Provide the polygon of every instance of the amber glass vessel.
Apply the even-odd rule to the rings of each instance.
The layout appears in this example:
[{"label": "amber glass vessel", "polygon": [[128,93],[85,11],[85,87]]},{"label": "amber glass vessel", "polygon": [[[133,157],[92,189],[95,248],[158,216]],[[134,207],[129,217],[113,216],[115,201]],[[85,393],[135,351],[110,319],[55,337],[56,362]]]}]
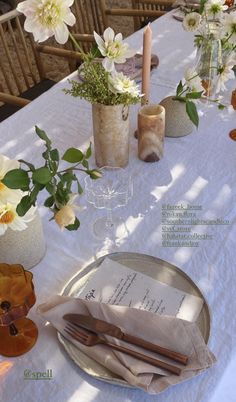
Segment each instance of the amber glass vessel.
[{"label": "amber glass vessel", "polygon": [[16,356],[24,354],[31,349],[37,340],[38,332],[36,325],[31,320],[25,317],[30,309],[36,301],[32,279],[33,276],[31,272],[26,271],[21,265],[15,265],[1,264],[0,262],[0,354],[6,356]]},{"label": "amber glass vessel", "polygon": [[234,0],[226,0],[224,4],[228,6],[228,7],[232,7],[234,4]]}]

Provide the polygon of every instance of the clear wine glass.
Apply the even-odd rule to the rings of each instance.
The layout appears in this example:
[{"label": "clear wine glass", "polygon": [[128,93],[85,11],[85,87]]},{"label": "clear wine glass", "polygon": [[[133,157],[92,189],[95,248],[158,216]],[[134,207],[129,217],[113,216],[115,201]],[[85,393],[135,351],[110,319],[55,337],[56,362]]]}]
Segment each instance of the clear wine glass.
[{"label": "clear wine glass", "polygon": [[103,167],[101,170],[103,176],[97,180],[92,180],[88,175],[85,179],[85,190],[87,201],[99,209],[105,209],[107,212],[107,216],[96,220],[93,226],[93,230],[95,235],[100,238],[111,238],[117,237],[119,226],[119,235],[124,231],[124,223],[121,217],[115,216],[114,217],[113,210],[121,206],[125,206],[133,194],[133,186],[131,176],[125,169],[117,167]]}]

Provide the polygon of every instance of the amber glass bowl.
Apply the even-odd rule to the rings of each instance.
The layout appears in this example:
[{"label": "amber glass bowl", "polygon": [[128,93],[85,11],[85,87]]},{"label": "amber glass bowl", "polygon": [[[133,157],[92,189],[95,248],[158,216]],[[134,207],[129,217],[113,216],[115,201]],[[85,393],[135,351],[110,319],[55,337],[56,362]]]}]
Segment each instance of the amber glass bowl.
[{"label": "amber glass bowl", "polygon": [[25,317],[36,301],[32,279],[33,277],[32,273],[27,271],[20,265],[14,265],[2,264],[0,263],[0,343],[0,354],[6,356],[12,357],[22,355],[31,349],[37,340],[38,332],[36,325],[31,320]]}]

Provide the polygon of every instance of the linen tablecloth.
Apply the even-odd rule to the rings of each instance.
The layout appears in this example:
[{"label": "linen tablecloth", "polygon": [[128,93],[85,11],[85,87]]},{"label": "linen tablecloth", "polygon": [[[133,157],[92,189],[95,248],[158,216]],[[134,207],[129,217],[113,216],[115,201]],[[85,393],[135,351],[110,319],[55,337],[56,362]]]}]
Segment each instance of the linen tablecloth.
[{"label": "linen tablecloth", "polygon": [[[138,390],[113,386],[93,378],[86,374],[73,363],[59,344],[55,330],[44,323],[35,311],[36,306],[54,294],[58,294],[73,275],[100,255],[113,251],[112,246],[94,237],[92,233],[92,225],[96,218],[103,215],[103,211],[98,211],[86,202],[85,195],[78,200],[86,208],[78,214],[82,224],[78,232],[61,232],[54,222],[48,222],[49,216],[43,207],[39,208],[42,216],[47,244],[46,256],[33,270],[37,304],[30,312],[30,317],[38,324],[39,338],[33,349],[27,354],[17,358],[0,357],[0,400],[6,402],[14,401],[101,402],[107,401],[120,402],[153,402],[201,402],[236,401],[234,388],[236,361],[235,335],[236,331],[235,265],[236,211],[235,201],[236,197],[236,144],[228,138],[228,132],[236,126],[236,113],[231,113],[227,110],[220,112],[214,107],[200,106],[200,125],[198,130],[186,137],[176,139],[166,138],[164,156],[160,162],[153,164],[144,163],[137,158],[137,143],[133,136],[136,125],[137,106],[131,108],[130,159],[128,169],[133,174],[134,194],[127,206],[119,211],[126,223],[129,235],[121,240],[117,246],[118,251],[130,251],[153,255],[178,266],[192,278],[202,291],[211,309],[212,317],[209,345],[219,362],[209,371],[190,381],[171,388],[161,395],[153,396]],[[0,125],[0,152],[12,158],[20,158],[41,162],[42,143],[34,133],[34,124],[46,131],[61,152],[69,146],[86,148],[92,136],[91,107],[87,102],[65,95],[61,90],[69,85],[66,78],[53,88]],[[153,23],[153,52],[160,58],[160,66],[151,75],[151,101],[156,102],[173,93],[175,85],[182,78],[184,69],[194,61],[193,37],[182,30],[181,24],[173,19],[171,12]],[[197,217],[204,219],[222,218],[229,221],[228,226],[208,226],[206,232],[213,235],[213,239],[200,242],[199,248],[162,247],[162,209],[164,204],[174,205],[181,202],[203,206]],[[52,369],[52,380],[44,381],[24,380],[24,371],[40,372]],[[141,51],[142,37],[141,30],[129,38],[129,44]],[[95,165],[93,156],[90,164]],[[230,84],[232,90],[235,81]]]}]

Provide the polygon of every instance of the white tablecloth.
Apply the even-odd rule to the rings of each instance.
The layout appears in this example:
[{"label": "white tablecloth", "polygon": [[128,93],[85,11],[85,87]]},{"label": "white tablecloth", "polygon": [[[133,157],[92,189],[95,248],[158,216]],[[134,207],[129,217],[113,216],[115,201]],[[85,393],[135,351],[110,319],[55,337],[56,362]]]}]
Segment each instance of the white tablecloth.
[{"label": "white tablecloth", "polygon": [[[142,402],[146,401],[173,402],[201,402],[236,401],[236,394],[234,389],[236,362],[235,336],[236,332],[235,264],[236,176],[236,144],[229,139],[228,132],[236,126],[236,113],[220,112],[214,107],[208,109],[200,104],[200,128],[187,137],[176,139],[166,139],[164,159],[154,164],[144,163],[137,158],[137,143],[132,134],[136,126],[137,107],[131,107],[131,141],[129,169],[133,176],[134,184],[134,195],[128,206],[120,210],[130,234],[119,243],[119,251],[139,252],[156,256],[178,266],[191,277],[200,288],[208,301],[212,315],[211,335],[209,345],[219,361],[212,369],[190,381],[171,388],[159,396],[148,395],[141,391],[111,385],[95,379],[84,373],[72,362],[58,342],[55,330],[45,324],[35,312],[36,306],[30,311],[30,317],[38,324],[39,336],[37,343],[29,353],[17,358],[0,358],[0,400],[6,402],[14,401],[99,402],[109,401],[118,402]],[[92,136],[91,109],[89,104],[64,94],[61,90],[68,85],[66,79],[0,125],[0,152],[14,158],[22,158],[33,161],[41,161],[42,144],[33,132],[35,124],[47,131],[57,147],[62,151],[69,146],[86,148]],[[85,198],[81,198],[81,203],[87,207],[80,214],[81,226],[78,232],[61,232],[54,222],[48,222],[47,212],[41,207],[47,245],[46,257],[33,270],[35,287],[38,305],[54,294],[60,293],[64,285],[72,276],[96,257],[112,250],[101,241],[95,239],[92,233],[92,223],[102,212],[87,204]],[[152,75],[152,86],[151,97],[153,102],[158,102],[165,96],[173,93],[172,87],[182,78],[185,67],[193,62],[194,57],[192,36],[183,31],[180,23],[169,14],[152,24],[153,34],[153,52],[160,57],[160,66]],[[198,248],[173,247],[162,247],[161,209],[163,204],[176,204],[180,202],[203,206],[198,218],[221,218],[230,220],[228,226],[208,226],[206,232],[214,236],[213,240],[203,241]],[[23,374],[26,369],[37,372],[52,369],[53,377],[52,381],[26,381]],[[142,36],[140,31],[130,38],[130,42],[137,50],[141,50]]]}]

